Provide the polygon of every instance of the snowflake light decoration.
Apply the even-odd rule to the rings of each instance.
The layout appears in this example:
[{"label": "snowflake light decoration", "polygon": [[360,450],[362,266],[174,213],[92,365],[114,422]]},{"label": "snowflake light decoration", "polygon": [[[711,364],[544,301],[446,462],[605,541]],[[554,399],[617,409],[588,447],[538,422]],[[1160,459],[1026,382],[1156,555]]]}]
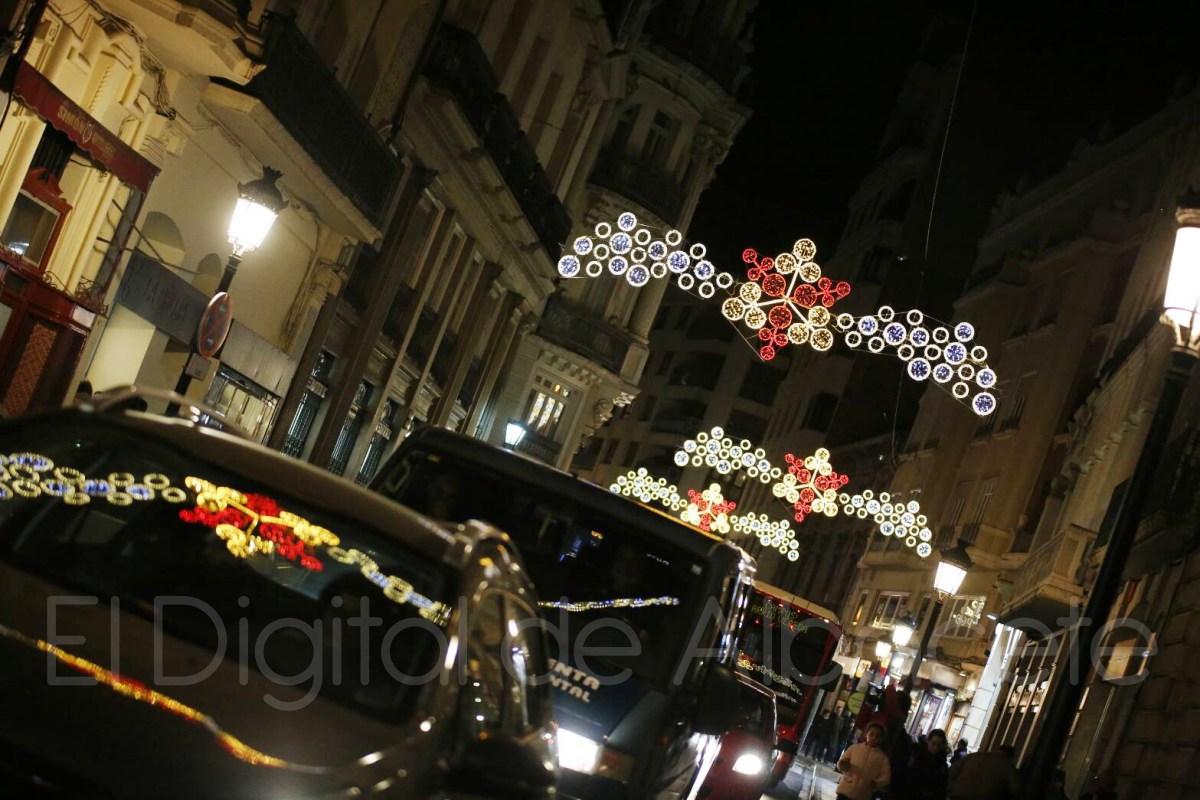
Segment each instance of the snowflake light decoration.
[{"label": "snowflake light decoration", "polygon": [[757,514],[751,513],[744,515],[731,515],[730,520],[735,533],[744,534],[754,534],[763,547],[775,548],[791,562],[799,560],[799,544],[788,520],[772,520],[764,513]]},{"label": "snowflake light decoration", "polygon": [[619,476],[609,489],[614,493],[646,503],[656,502],[676,512],[684,510],[688,502],[679,496],[676,486],[668,484],[665,478],[655,478],[643,467]]},{"label": "snowflake light decoration", "polygon": [[968,602],[961,604],[961,608],[951,616],[951,621],[958,627],[972,628],[979,623],[982,617],[985,604],[987,598],[981,597],[976,597]]},{"label": "snowflake light decoration", "polygon": [[639,288],[654,280],[674,275],[678,286],[705,299],[713,298],[717,288],[728,289],[735,283],[734,275],[718,270],[706,257],[706,245],[697,242],[685,247],[682,232],[673,229],[661,234],[640,223],[634,212],[626,211],[619,215],[614,223],[603,221],[596,225],[592,235],[578,236],[558,262],[558,273],[565,278],[600,277],[606,273],[623,277],[632,287]]},{"label": "snowflake light decoration", "polygon": [[724,475],[744,469],[749,477],[766,484],[781,477],[782,470],[772,465],[761,447],[755,448],[752,443],[744,439],[735,444],[719,425],[708,432],[697,433],[695,437],[684,441],[682,448],[674,454],[674,463],[680,467],[709,467]]},{"label": "snowflake light decoration", "polygon": [[689,503],[681,515],[682,519],[704,530],[727,535],[731,529],[728,515],[738,504],[724,499],[719,484],[714,483],[700,493],[693,489],[688,489]]},{"label": "snowflake light decoration", "polygon": [[928,517],[920,511],[920,504],[913,499],[906,503],[886,492],[880,492],[877,497],[870,489],[859,494],[851,495],[844,493],[839,496],[838,501],[846,515],[852,515],[862,519],[872,518],[883,536],[894,536],[910,548],[914,548],[921,558],[927,558],[932,552],[932,533],[928,526]]},{"label": "snowflake light decoration", "polygon": [[997,374],[987,364],[987,348],[973,343],[975,335],[974,326],[966,321],[949,326],[935,323],[931,326],[924,313],[916,309],[899,313],[888,306],[881,306],[875,315],[856,318],[848,314],[840,314],[835,321],[835,327],[844,334],[844,341],[849,348],[878,354],[889,350],[906,363],[906,374],[915,381],[930,380],[948,389],[955,398],[969,405],[978,416],[985,417],[996,411],[997,401],[991,391],[998,382]]},{"label": "snowflake light decoration", "polygon": [[722,303],[722,314],[733,323],[742,322],[755,333],[760,342],[759,355],[764,360],[772,360],[781,346],[809,343],[816,351],[826,351],[833,345],[834,335],[828,326],[831,320],[829,308],[850,293],[850,285],[844,281],[835,282],[821,274],[821,269],[813,260],[816,254],[816,247],[812,240],[804,238],[794,244],[792,252],[780,254],[774,258],[762,257],[753,249],[743,251],[743,261],[751,266],[747,270],[748,281],[738,285],[735,294]]},{"label": "snowflake light decoration", "polygon": [[835,472],[830,462],[830,451],[821,447],[810,456],[802,459],[790,453],[785,456],[789,470],[771,487],[774,496],[792,505],[796,522],[801,523],[812,513],[835,517],[838,512],[838,491],[850,480],[849,476]]}]

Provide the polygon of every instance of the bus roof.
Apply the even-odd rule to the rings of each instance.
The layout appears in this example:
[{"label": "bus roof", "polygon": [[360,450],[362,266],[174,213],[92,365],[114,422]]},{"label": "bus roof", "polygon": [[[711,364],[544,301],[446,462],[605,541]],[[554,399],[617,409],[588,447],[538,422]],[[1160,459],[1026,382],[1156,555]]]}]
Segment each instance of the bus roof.
[{"label": "bus roof", "polygon": [[[480,440],[435,426],[417,429],[403,441],[393,458],[413,449],[424,449],[435,454],[444,454],[483,465],[488,469],[513,479],[544,488],[547,493],[596,509],[633,528],[648,532],[689,553],[706,557],[717,547],[739,548],[719,537],[689,525],[678,519],[658,510],[618,495],[605,488],[523,455],[499,448]],[[391,463],[378,473],[385,481]]]},{"label": "bus roof", "polygon": [[797,608],[806,610],[817,616],[821,617],[840,626],[840,622],[836,614],[830,610],[801,597],[759,580],[754,580],[755,589],[762,593],[787,603]]}]

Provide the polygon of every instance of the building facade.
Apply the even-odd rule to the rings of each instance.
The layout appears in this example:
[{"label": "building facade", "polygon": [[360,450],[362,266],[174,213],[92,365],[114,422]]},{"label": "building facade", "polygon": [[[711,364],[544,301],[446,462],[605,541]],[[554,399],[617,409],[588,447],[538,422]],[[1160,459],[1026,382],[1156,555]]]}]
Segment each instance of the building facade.
[{"label": "building facade", "polygon": [[[10,397],[0,397],[8,415],[69,400],[85,378],[99,391],[129,383],[169,389],[190,365],[189,397],[214,407],[264,443],[364,482],[407,430],[420,423],[447,426],[499,443],[509,421],[524,425],[523,451],[563,467],[595,428],[636,395],[663,286],[635,290],[606,281],[562,283],[554,267],[566,241],[627,209],[655,227],[686,229],[697,200],[749,113],[735,98],[746,73],[744,37],[754,0],[728,4],[521,0],[290,0],[193,2],[184,14],[149,3],[89,0],[77,12],[54,1],[15,4],[10,28],[27,44],[13,62],[19,79],[0,132],[0,215],[5,218],[4,334],[0,362]],[[261,175],[265,166],[278,170],[286,205],[262,246],[246,257],[230,290],[236,318],[223,350],[207,364],[193,353],[196,326],[227,262],[226,228],[241,185]]]}]

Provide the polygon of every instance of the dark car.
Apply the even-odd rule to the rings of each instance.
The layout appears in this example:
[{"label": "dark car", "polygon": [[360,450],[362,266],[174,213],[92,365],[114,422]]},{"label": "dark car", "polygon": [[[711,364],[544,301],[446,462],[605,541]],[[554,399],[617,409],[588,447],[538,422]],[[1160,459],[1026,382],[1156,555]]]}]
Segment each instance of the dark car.
[{"label": "dark car", "polygon": [[0,423],[0,677],[7,705],[0,717],[0,797],[328,798],[482,796],[549,797],[557,777],[552,698],[543,630],[524,622],[537,616],[534,593],[508,535],[482,523],[440,525],[355,485],[231,435],[188,422],[136,412],[115,399],[109,408],[78,407]]},{"label": "dark car", "polygon": [[735,727],[722,736],[718,755],[698,795],[705,800],[758,800],[768,788],[776,743],[776,695],[765,686],[739,673],[738,720]]}]

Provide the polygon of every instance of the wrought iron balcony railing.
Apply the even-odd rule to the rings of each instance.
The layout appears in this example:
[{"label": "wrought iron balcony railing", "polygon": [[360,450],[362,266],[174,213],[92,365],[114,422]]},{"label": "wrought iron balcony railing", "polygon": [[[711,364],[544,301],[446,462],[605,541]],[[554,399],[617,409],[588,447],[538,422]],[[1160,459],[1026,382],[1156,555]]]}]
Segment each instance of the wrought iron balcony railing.
[{"label": "wrought iron balcony railing", "polygon": [[241,89],[257,97],[305,149],[337,187],[377,226],[383,223],[389,202],[399,180],[401,169],[399,161],[367,121],[354,102],[289,16],[266,12],[263,17],[266,68]]},{"label": "wrought iron balcony railing", "polygon": [[551,342],[591,360],[616,374],[620,374],[631,343],[629,336],[624,330],[602,320],[591,312],[564,299],[559,295],[553,295],[548,298],[546,307],[537,330],[538,335]]},{"label": "wrought iron balcony railing", "polygon": [[591,175],[591,182],[609,189],[634,201],[655,214],[668,225],[678,225],[684,202],[684,193],[681,185],[671,176],[665,173],[657,165],[648,164],[617,151],[606,149],[599,157]]},{"label": "wrought iron balcony railing", "polygon": [[654,42],[695,66],[713,78],[730,94],[737,97],[744,77],[747,60],[746,54],[735,41],[715,30],[704,21],[682,10],[679,2],[668,2],[656,9],[649,20],[646,27]]},{"label": "wrought iron balcony railing", "polygon": [[489,58],[472,33],[453,26],[443,24],[437,33],[424,71],[431,81],[451,94],[476,133],[552,260],[557,261],[571,228],[571,219],[560,199],[556,195],[531,143],[526,136],[506,96],[502,94]]}]

